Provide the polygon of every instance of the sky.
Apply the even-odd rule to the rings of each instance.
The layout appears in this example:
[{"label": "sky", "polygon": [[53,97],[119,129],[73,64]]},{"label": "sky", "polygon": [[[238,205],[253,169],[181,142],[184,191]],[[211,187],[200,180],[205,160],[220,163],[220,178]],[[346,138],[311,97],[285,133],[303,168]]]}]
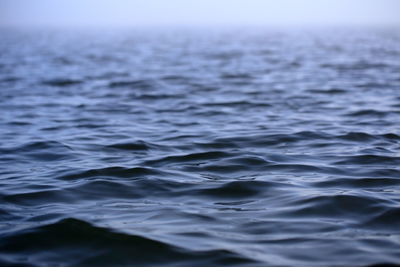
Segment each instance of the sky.
[{"label": "sky", "polygon": [[0,0],[0,25],[17,25],[25,27],[32,26],[70,26],[74,27],[99,26],[155,26],[176,25],[180,26],[246,25],[286,26],[353,25],[393,25],[400,26],[400,0]]}]

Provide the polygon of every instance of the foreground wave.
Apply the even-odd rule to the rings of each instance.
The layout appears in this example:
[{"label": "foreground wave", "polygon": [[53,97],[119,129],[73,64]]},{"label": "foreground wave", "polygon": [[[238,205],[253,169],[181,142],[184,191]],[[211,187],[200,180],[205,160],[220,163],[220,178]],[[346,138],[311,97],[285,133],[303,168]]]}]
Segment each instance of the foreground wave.
[{"label": "foreground wave", "polygon": [[[180,266],[226,265],[245,264],[251,266],[252,261],[229,251],[223,250],[199,251],[191,251],[145,237],[114,232],[107,229],[94,226],[81,220],[69,218],[53,224],[22,231],[3,237],[0,243],[0,248],[3,253],[4,260],[0,260],[1,264],[12,266],[38,266],[55,264],[63,262],[73,266],[88,266],[131,265],[152,266],[156,264],[179,266],[176,264],[178,261]],[[28,264],[25,259],[19,259],[21,254],[30,259]]]}]

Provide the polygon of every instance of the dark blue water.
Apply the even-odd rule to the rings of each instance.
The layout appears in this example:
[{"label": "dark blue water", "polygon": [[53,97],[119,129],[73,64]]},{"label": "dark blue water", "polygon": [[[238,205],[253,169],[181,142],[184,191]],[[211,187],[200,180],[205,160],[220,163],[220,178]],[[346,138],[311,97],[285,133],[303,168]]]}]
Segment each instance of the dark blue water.
[{"label": "dark blue water", "polygon": [[297,32],[274,32],[263,30],[238,29],[227,31],[185,30],[167,31],[69,32],[27,32],[3,30],[0,47],[0,266],[362,266],[400,264],[400,34],[393,31]]}]

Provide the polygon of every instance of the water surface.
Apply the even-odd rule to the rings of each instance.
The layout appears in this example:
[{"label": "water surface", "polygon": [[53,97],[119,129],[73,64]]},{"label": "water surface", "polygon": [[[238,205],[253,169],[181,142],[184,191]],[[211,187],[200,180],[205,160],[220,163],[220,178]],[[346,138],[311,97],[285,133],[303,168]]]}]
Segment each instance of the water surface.
[{"label": "water surface", "polygon": [[0,266],[112,266],[366,266],[385,263],[400,264],[400,71],[400,35],[393,32],[327,32],[323,33],[275,32],[248,29],[235,31],[81,32],[23,32],[3,30],[0,50]]}]

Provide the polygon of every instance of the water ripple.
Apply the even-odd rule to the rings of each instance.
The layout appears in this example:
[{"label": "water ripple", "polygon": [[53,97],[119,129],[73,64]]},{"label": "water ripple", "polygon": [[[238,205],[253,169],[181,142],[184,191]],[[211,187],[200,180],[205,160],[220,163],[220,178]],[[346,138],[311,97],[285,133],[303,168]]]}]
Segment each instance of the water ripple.
[{"label": "water ripple", "polygon": [[400,50],[398,33],[363,31],[346,34],[323,32],[300,33],[250,29],[232,32],[228,30],[167,32],[152,31],[90,32],[13,32],[1,30],[0,55],[0,215],[0,266],[329,266],[397,266],[400,261],[400,135],[399,74]]}]

